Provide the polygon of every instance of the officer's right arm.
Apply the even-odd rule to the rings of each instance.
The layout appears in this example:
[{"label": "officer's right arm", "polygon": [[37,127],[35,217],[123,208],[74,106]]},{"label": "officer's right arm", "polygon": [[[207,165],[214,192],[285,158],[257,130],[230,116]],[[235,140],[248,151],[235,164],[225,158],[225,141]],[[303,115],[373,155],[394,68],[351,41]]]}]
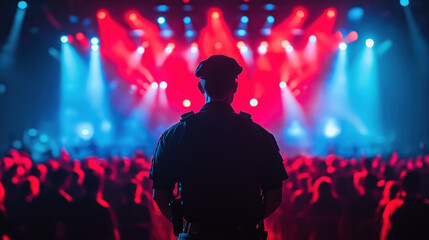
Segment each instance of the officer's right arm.
[{"label": "officer's right arm", "polygon": [[177,154],[179,146],[178,144],[183,136],[184,132],[183,124],[179,123],[163,133],[158,142],[152,161],[149,178],[153,180],[153,198],[164,216],[171,220],[171,215],[169,207],[169,204],[173,197],[173,192],[175,184],[177,181]]},{"label": "officer's right arm", "polygon": [[161,212],[167,219],[171,221],[171,213],[169,207],[169,203],[171,202],[173,195],[172,191],[162,190],[158,189],[154,189],[153,192],[153,198],[159,208]]}]

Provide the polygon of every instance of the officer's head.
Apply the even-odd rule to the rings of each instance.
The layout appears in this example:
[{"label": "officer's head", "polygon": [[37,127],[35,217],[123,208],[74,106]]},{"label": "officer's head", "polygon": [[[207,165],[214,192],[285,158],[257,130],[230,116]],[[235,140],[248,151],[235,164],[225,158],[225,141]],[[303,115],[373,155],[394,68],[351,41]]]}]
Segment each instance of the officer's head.
[{"label": "officer's head", "polygon": [[213,55],[207,59],[200,62],[196,70],[195,76],[201,79],[198,85],[199,90],[204,94],[212,99],[219,100],[223,100],[227,101],[231,103],[234,95],[237,90],[238,84],[237,79],[238,75],[242,72],[242,67],[232,58],[222,55]]}]

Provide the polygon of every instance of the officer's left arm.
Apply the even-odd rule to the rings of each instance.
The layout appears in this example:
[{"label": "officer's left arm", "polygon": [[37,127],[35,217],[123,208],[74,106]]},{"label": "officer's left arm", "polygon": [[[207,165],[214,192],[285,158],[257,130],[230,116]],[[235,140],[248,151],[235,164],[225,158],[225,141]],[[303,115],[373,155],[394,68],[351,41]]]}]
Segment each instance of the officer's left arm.
[{"label": "officer's left arm", "polygon": [[267,190],[263,193],[263,218],[265,218],[269,216],[273,213],[274,213],[276,209],[280,206],[282,199],[282,188],[277,188],[279,189]]},{"label": "officer's left arm", "polygon": [[261,186],[263,193],[263,217],[265,218],[272,214],[280,205],[282,200],[282,181],[288,178],[286,171],[283,164],[283,159],[279,152],[279,148],[273,135],[269,134],[265,134],[262,149],[263,147],[263,154],[264,160],[262,170],[262,186]]}]

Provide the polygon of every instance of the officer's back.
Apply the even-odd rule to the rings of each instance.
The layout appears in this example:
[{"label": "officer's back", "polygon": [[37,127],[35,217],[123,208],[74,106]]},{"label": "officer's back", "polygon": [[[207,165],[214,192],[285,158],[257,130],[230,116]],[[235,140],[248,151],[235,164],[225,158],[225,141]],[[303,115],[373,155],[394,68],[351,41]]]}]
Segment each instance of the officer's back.
[{"label": "officer's back", "polygon": [[263,154],[271,146],[266,146],[270,139],[270,135],[252,121],[249,116],[236,114],[229,104],[221,102],[211,102],[206,104],[200,112],[185,119],[186,129],[183,141],[183,163],[179,169],[182,171],[178,179],[182,184],[182,195],[185,209],[185,213],[190,220],[205,221],[221,220],[225,221],[225,216],[228,216],[228,221],[255,221],[262,216],[262,203],[260,195],[261,181],[265,176],[264,161],[267,156]]},{"label": "officer's back", "polygon": [[[198,85],[201,92],[205,95],[206,103],[197,114],[190,113],[182,115],[182,121],[165,131],[160,138],[153,159],[150,176],[153,181],[154,198],[162,213],[167,217],[172,217],[167,204],[172,198],[174,184],[178,182],[181,186],[181,196],[183,203],[183,217],[191,224],[221,231],[227,227],[231,230],[240,229],[244,226],[248,229],[256,229],[256,223],[276,210],[281,201],[281,191],[282,181],[288,178],[274,137],[261,127],[252,121],[250,114],[243,113],[237,114],[230,105],[238,86],[236,79],[242,70],[235,60],[221,55],[215,55],[200,63],[196,71],[196,76],[200,78]],[[198,235],[202,230],[190,231]]]}]

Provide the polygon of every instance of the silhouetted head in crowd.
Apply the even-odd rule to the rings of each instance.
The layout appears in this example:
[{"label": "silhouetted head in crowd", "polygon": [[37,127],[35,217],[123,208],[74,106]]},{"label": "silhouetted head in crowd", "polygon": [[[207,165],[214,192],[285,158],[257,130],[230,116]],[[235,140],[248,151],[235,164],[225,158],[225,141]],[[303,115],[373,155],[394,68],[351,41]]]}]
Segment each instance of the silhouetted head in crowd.
[{"label": "silhouetted head in crowd", "polygon": [[83,187],[85,191],[86,196],[92,197],[96,198],[98,195],[100,191],[101,187],[101,179],[93,173],[89,173],[87,174],[86,175],[83,183]]},{"label": "silhouetted head in crowd", "polygon": [[59,168],[58,170],[52,172],[49,179],[52,185],[55,189],[60,189],[64,187],[68,179],[69,175],[68,171],[63,168]]},{"label": "silhouetted head in crowd", "polygon": [[407,173],[406,174],[402,181],[402,185],[403,189],[408,197],[414,197],[419,193],[420,189],[420,174],[416,171],[411,171]]},{"label": "silhouetted head in crowd", "polygon": [[372,164],[373,160],[370,158],[365,158],[363,161],[363,166],[365,170],[370,171],[372,168]]},{"label": "silhouetted head in crowd", "polygon": [[312,201],[314,202],[322,200],[331,199],[335,197],[333,191],[332,185],[332,181],[329,177],[323,176],[316,180],[316,181],[314,184],[314,190],[313,199]]},{"label": "silhouetted head in crowd", "polygon": [[130,182],[124,185],[124,194],[125,202],[128,203],[135,202],[137,189],[138,189],[138,185],[137,184],[133,182]]},{"label": "silhouetted head in crowd", "polygon": [[298,176],[298,182],[299,189],[301,189],[305,192],[307,192],[309,190],[310,186],[310,175],[308,173],[304,173],[299,175]]},{"label": "silhouetted head in crowd", "polygon": [[236,80],[239,74],[242,72],[243,68],[237,63],[235,59],[222,55],[214,55],[199,63],[195,73],[196,77],[200,78],[200,82],[198,83],[198,87],[201,93],[205,95],[206,102],[213,101],[223,101],[228,103],[232,103],[233,99],[238,87],[238,83]]},{"label": "silhouetted head in crowd", "polygon": [[365,192],[365,194],[369,194],[374,190],[376,189],[377,185],[377,181],[378,181],[377,177],[373,174],[368,174],[366,175],[363,181],[363,188]]}]

